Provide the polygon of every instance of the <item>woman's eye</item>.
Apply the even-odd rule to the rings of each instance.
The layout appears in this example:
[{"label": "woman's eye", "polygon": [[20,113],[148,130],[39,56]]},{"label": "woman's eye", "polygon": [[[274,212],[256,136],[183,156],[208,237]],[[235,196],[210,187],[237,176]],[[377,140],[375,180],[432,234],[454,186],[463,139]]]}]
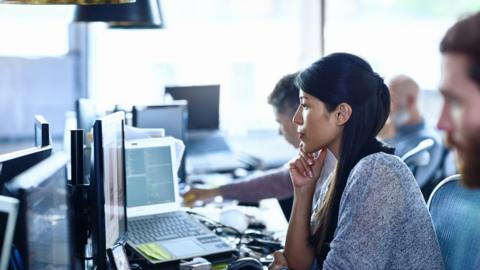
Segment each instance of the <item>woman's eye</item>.
[{"label": "woman's eye", "polygon": [[301,105],[304,109],[307,108],[308,108],[306,104],[301,104]]}]

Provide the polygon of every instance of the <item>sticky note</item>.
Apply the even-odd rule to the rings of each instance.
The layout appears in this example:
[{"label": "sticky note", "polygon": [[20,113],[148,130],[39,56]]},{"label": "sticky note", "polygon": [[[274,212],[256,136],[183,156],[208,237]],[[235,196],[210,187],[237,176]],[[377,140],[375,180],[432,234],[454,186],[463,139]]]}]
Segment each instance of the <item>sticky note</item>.
[{"label": "sticky note", "polygon": [[156,243],[150,243],[146,244],[138,245],[137,248],[142,254],[152,260],[166,260],[172,258],[172,256],[166,250]]},{"label": "sticky note", "polygon": [[226,270],[228,268],[228,264],[224,263],[221,263],[213,265],[212,270]]}]

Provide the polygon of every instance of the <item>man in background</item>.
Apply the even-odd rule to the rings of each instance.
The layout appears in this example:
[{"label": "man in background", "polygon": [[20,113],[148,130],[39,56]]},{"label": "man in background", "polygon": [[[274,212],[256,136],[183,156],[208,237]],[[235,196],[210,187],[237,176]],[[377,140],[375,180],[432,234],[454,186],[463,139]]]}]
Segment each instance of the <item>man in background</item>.
[{"label": "man in background", "polygon": [[[263,199],[269,198],[286,199],[293,196],[293,188],[288,167],[288,165],[279,168],[266,171],[260,175],[245,179],[244,181],[228,184],[215,188],[207,189],[193,188],[183,195],[186,204],[188,205],[197,200],[209,200],[216,196],[221,196],[226,199],[232,199],[247,203],[255,203]],[[300,141],[297,131],[297,127],[292,121],[293,116],[299,105],[299,89],[293,84],[298,73],[294,73],[285,76],[277,83],[274,89],[268,98],[268,102],[273,108],[276,121],[279,126],[279,132],[285,139],[290,144],[296,148],[298,148]],[[336,159],[330,151],[327,155],[323,171],[317,186],[328,177],[333,170],[336,164]],[[288,219],[290,213],[285,213]],[[313,202],[315,204],[318,193]]]},{"label": "man in background", "polygon": [[[380,135],[385,141],[395,147],[395,154],[405,160],[407,164],[413,173],[426,199],[441,176],[441,165],[444,154],[444,147],[443,147],[440,134],[433,128],[427,125],[419,110],[419,86],[413,79],[405,75],[398,75],[391,79],[389,83],[389,88],[391,96],[391,113],[388,121]],[[423,141],[432,139],[433,145],[427,149],[419,152],[411,158],[405,159],[408,152],[415,148]]]}]

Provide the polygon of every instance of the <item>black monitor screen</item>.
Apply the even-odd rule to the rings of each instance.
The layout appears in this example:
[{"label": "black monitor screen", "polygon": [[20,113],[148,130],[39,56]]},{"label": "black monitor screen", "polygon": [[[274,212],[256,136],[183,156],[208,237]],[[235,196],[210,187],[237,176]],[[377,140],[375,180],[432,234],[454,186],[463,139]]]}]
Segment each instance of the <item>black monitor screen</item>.
[{"label": "black monitor screen", "polygon": [[14,242],[19,250],[26,269],[71,269],[71,253],[66,184],[66,166],[69,160],[65,154],[59,153],[36,165],[18,176],[7,184],[7,190],[19,198],[20,204]]},{"label": "black monitor screen", "polygon": [[34,127],[35,135],[35,146],[39,147],[43,147],[47,146],[51,144],[50,134],[49,125],[48,123],[43,116],[39,115],[35,115],[35,125],[34,123],[35,129]]},{"label": "black monitor screen", "polygon": [[[6,230],[7,223],[8,221],[8,217],[9,217],[8,213],[4,212],[0,212],[0,248],[4,242],[4,241]],[[0,256],[2,255],[1,251],[0,253]],[[0,258],[0,262],[1,262],[1,258]]]},{"label": "black monitor screen", "polygon": [[192,86],[170,87],[165,87],[165,92],[171,95],[176,100],[188,100],[188,130],[215,130],[219,128],[219,107],[220,85],[205,85],[203,86]]},{"label": "black monitor screen", "polygon": [[0,155],[0,185],[2,185],[13,178],[36,164],[50,156],[52,150],[51,146],[47,146],[40,148],[34,147],[6,154]]},{"label": "black monitor screen", "polygon": [[94,204],[96,204],[96,216],[97,222],[94,234],[94,252],[97,256],[97,265],[101,268],[106,257],[106,249],[114,246],[119,238],[123,237],[125,232],[126,222],[125,195],[125,180],[124,137],[124,112],[118,112],[106,116],[101,119],[96,121],[94,127],[94,159],[95,175],[94,180],[96,192],[96,198]]}]

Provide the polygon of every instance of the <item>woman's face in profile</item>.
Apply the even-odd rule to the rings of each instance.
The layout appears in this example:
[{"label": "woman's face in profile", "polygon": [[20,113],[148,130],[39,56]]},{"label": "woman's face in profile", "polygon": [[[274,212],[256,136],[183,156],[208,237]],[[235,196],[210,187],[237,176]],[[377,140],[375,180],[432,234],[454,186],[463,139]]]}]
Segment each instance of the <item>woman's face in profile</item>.
[{"label": "woman's face in profile", "polygon": [[307,153],[313,153],[323,148],[328,147],[340,136],[342,130],[336,123],[335,111],[329,112],[323,102],[314,96],[307,93],[302,90],[300,92],[300,104],[294,116],[293,121],[297,126],[297,131],[301,140],[302,150]]}]

